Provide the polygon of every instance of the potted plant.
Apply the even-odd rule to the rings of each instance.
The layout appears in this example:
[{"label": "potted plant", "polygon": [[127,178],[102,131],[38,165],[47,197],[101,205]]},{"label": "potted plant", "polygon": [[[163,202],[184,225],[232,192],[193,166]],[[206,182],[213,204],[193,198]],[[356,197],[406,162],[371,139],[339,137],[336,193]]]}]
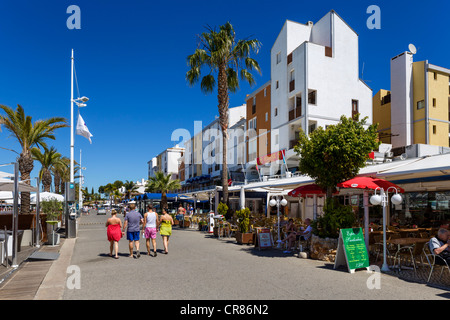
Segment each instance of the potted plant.
[{"label": "potted plant", "polygon": [[249,232],[250,222],[250,212],[249,208],[243,208],[243,209],[236,211],[235,216],[236,215],[238,227],[238,231],[236,233],[236,239],[239,244],[248,244],[253,243],[253,233]]},{"label": "potted plant", "polygon": [[55,199],[51,199],[40,202],[41,209],[44,214],[46,214],[47,230],[47,243],[50,245],[58,245],[60,240],[60,235],[57,233],[55,233],[55,226],[60,223],[59,218],[63,210],[63,206],[61,202]]}]

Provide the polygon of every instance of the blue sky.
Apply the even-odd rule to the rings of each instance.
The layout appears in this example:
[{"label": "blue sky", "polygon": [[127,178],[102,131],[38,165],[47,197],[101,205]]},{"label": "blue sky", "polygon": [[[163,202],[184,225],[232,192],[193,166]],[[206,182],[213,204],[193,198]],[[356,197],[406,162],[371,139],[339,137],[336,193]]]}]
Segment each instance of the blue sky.
[{"label": "blue sky", "polygon": [[[116,180],[139,180],[147,177],[147,161],[165,149],[174,145],[170,136],[176,128],[194,129],[194,121],[202,121],[205,126],[218,115],[216,93],[205,96],[197,86],[190,88],[185,82],[186,57],[196,49],[196,35],[204,31],[205,25],[218,26],[228,21],[234,25],[238,38],[257,38],[263,44],[257,57],[262,69],[262,75],[255,75],[257,84],[252,88],[242,83],[240,91],[230,96],[230,107],[243,104],[245,96],[270,79],[270,50],[286,19],[304,23],[318,20],[333,8],[359,35],[360,73],[364,62],[364,78],[375,94],[380,88],[390,89],[389,61],[391,57],[407,50],[409,43],[414,43],[418,50],[414,61],[428,60],[433,64],[449,68],[449,28],[447,16],[450,6],[447,1],[304,1],[244,0],[214,1],[74,0],[70,1],[60,0],[2,0],[0,4],[0,103],[15,108],[19,103],[34,120],[58,116],[66,117],[70,122],[70,50],[75,49],[75,61],[80,93],[90,98],[87,108],[81,109],[81,114],[93,136],[92,143],[80,136],[75,135],[75,159],[79,160],[80,148],[83,154],[82,163],[87,169],[85,184],[89,190]],[[56,141],[47,141],[66,157],[70,155],[70,129],[65,127],[57,133]],[[81,30],[69,30],[66,25],[68,5],[77,4],[81,10]],[[371,30],[366,27],[368,5],[377,4],[381,10],[381,30]],[[13,149],[20,152],[19,144],[4,129],[0,134],[0,147]],[[0,148],[0,163],[14,161],[16,154]],[[32,176],[36,176],[39,166],[36,162]],[[12,171],[7,166],[2,171]]]}]

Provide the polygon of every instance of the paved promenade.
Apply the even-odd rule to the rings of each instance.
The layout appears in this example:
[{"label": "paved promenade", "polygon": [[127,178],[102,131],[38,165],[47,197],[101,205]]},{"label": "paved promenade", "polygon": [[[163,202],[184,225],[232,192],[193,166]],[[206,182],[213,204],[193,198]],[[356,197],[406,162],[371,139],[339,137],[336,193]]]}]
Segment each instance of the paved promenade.
[{"label": "paved promenade", "polygon": [[[417,299],[421,300],[434,299],[449,299],[450,293],[446,290],[402,280],[394,276],[379,274],[381,289],[368,289],[367,281],[371,275],[364,270],[351,274],[344,270],[333,270],[333,264],[307,259],[300,259],[292,255],[287,255],[278,250],[260,251],[251,246],[236,244],[234,239],[219,239],[193,229],[180,229],[175,227],[170,242],[168,255],[160,254],[156,257],[147,257],[144,239],[140,243],[141,258],[128,258],[127,240],[122,239],[119,246],[120,258],[116,260],[107,256],[109,244],[106,240],[105,216],[82,217],[77,241],[70,264],[80,267],[80,289],[65,289],[63,299],[180,299],[233,300],[254,299],[258,300],[317,299]],[[163,247],[159,233],[157,239],[158,249],[162,252]]]},{"label": "paved promenade", "polygon": [[[277,250],[260,251],[251,246],[236,244],[234,239],[217,239],[208,234],[191,229],[180,229],[175,226],[170,242],[168,255],[162,254],[162,240],[158,233],[157,241],[159,253],[157,257],[146,256],[145,242],[141,239],[141,258],[128,258],[128,242],[122,238],[119,246],[120,256],[118,260],[108,257],[109,245],[106,239],[106,229],[104,224],[108,216],[81,216],[77,239],[64,239],[59,247],[60,257],[54,261],[26,261],[20,267],[0,288],[0,299],[74,300],[143,300],[147,299],[158,300],[305,300],[317,299],[336,300],[371,300],[375,299],[390,300],[447,300],[450,296],[449,288],[430,286],[425,284],[402,280],[395,276],[378,273],[380,289],[368,289],[367,280],[374,275],[362,270],[352,274],[343,269],[333,270],[333,264],[307,259],[300,259],[293,255],[287,255]],[[29,286],[22,285],[27,278]],[[45,246],[40,250],[50,250]],[[77,281],[66,281],[70,278]]]}]

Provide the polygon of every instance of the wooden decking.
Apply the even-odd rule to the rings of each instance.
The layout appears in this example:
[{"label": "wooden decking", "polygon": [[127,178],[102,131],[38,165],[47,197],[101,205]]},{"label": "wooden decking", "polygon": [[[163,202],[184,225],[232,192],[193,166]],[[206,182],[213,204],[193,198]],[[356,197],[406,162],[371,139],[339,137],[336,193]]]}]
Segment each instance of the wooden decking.
[{"label": "wooden decking", "polygon": [[[17,270],[13,271],[0,286],[0,300],[33,300],[40,286],[51,266],[54,260],[29,260],[22,263]],[[52,252],[58,252],[62,245],[62,242],[60,245],[53,247],[45,246],[41,247],[39,251]],[[29,256],[33,251],[30,251],[27,256]]]}]

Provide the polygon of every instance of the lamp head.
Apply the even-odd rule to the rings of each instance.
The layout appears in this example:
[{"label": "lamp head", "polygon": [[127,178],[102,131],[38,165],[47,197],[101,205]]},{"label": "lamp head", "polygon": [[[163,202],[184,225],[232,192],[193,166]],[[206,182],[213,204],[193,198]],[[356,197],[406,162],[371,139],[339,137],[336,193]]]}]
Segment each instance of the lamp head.
[{"label": "lamp head", "polygon": [[283,198],[280,202],[280,203],[282,206],[286,206],[287,204],[287,200]]},{"label": "lamp head", "polygon": [[380,205],[382,201],[382,199],[380,195],[374,194],[376,195],[371,196],[370,201],[371,204],[374,205]]},{"label": "lamp head", "polygon": [[269,202],[269,205],[272,207],[276,206],[277,202],[275,199],[271,199]]},{"label": "lamp head", "polygon": [[78,100],[79,100],[83,102],[85,102],[90,101],[88,100],[90,99],[85,96],[82,97],[77,99]]},{"label": "lamp head", "polygon": [[392,196],[391,201],[394,205],[398,205],[402,203],[402,199],[403,200],[401,195],[397,193],[396,194]]}]

